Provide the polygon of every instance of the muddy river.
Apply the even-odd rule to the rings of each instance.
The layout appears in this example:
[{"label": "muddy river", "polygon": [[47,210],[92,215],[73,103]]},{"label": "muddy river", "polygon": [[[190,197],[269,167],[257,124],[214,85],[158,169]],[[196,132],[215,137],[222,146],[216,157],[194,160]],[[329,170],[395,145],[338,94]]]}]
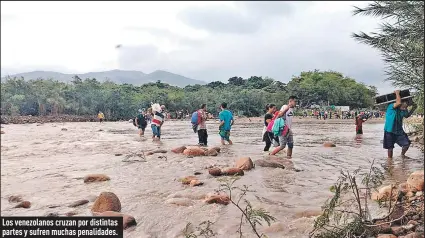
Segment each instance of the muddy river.
[{"label": "muddy river", "polygon": [[[233,205],[204,204],[202,197],[218,188],[220,182],[208,174],[207,166],[231,167],[237,158],[250,156],[254,161],[265,157],[261,138],[262,124],[257,120],[246,123],[236,123],[232,132],[233,146],[224,146],[218,157],[201,157],[189,158],[169,152],[165,154],[156,154],[146,157],[147,161],[125,162],[124,155],[159,148],[168,150],[181,145],[193,145],[197,143],[197,135],[191,130],[189,121],[169,121],[164,124],[162,144],[155,143],[150,140],[141,141],[134,126],[127,122],[85,123],[61,123],[14,125],[3,125],[6,133],[1,135],[1,216],[42,216],[52,212],[64,213],[74,211],[81,215],[89,215],[92,202],[76,208],[66,207],[72,202],[93,197],[104,191],[114,192],[121,199],[122,211],[135,217],[138,225],[124,231],[124,237],[180,237],[188,221],[196,225],[207,220],[214,222],[212,229],[221,237],[240,237],[237,233],[240,214]],[[416,147],[409,150],[407,159],[399,157],[400,148],[395,149],[395,157],[391,162],[386,159],[386,151],[382,150],[383,121],[373,121],[363,124],[363,139],[355,139],[355,126],[352,120],[342,121],[322,121],[297,119],[293,124],[295,146],[292,161],[295,170],[256,167],[236,182],[236,186],[249,185],[255,192],[249,193],[246,198],[256,207],[262,207],[277,219],[272,228],[265,226],[258,229],[270,237],[307,237],[313,225],[314,216],[324,201],[332,195],[328,189],[336,180],[341,169],[355,170],[359,167],[367,169],[373,159],[389,169],[388,182],[405,180],[410,172],[423,167],[423,155]],[[206,184],[199,187],[190,187],[181,184],[178,179],[201,171],[200,179]],[[111,180],[107,182],[84,184],[81,178],[91,173],[101,173],[110,176]],[[16,208],[7,200],[10,195],[20,195],[33,204],[30,209]],[[220,145],[216,122],[208,122],[210,146]],[[191,201],[184,207],[167,202],[176,197],[185,197]],[[324,141],[333,141],[337,146],[333,148],[323,148]],[[244,226],[245,237],[252,237],[248,226]],[[147,139],[152,134],[148,126]],[[61,205],[55,208],[48,208],[53,205]]]}]

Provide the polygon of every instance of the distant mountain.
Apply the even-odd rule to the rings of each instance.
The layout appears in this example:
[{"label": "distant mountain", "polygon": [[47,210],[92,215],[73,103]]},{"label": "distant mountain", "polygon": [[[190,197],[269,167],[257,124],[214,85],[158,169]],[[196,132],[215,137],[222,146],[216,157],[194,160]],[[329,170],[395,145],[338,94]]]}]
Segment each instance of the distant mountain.
[{"label": "distant mountain", "polygon": [[[176,74],[165,71],[159,70],[153,72],[148,74],[138,71],[114,70],[109,71],[97,72],[91,72],[83,74],[65,74],[57,72],[47,71],[37,71],[8,75],[11,77],[24,77],[24,79],[28,80],[41,78],[45,79],[49,79],[51,78],[63,82],[70,82],[75,75],[76,75],[82,79],[91,78],[95,78],[99,81],[104,81],[108,79],[116,83],[122,84],[126,83],[136,85],[140,85],[145,84],[151,82],[155,82],[159,80],[164,83],[167,83],[174,86],[183,87],[189,85],[202,84],[200,85],[206,84],[206,82],[189,78]],[[2,77],[2,81],[5,79]]]}]

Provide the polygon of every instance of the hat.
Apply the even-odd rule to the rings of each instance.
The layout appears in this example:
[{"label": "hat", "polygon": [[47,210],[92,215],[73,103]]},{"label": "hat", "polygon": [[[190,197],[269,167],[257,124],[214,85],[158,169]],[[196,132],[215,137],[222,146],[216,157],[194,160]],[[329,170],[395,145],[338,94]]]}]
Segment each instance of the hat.
[{"label": "hat", "polygon": [[138,112],[141,113],[142,111],[142,109],[138,109]]}]

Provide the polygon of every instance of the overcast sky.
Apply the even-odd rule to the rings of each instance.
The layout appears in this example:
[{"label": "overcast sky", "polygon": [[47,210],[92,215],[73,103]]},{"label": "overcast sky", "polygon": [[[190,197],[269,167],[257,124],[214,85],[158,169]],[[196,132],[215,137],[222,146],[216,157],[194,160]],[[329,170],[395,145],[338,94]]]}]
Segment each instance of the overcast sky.
[{"label": "overcast sky", "polygon": [[[315,69],[339,71],[364,83],[377,86],[382,94],[393,90],[388,82],[384,83],[384,64],[378,51],[351,39],[351,33],[362,31],[369,32],[377,29],[379,20],[369,17],[352,15],[353,6],[364,6],[368,2],[215,2],[211,1],[199,2],[91,2],[87,1],[71,2],[25,2],[1,1],[1,65],[2,75],[38,70],[55,71],[66,73],[81,73],[116,69],[129,70],[137,70],[147,73],[160,69],[205,81],[224,81],[233,76],[240,76],[246,78],[253,75],[270,77],[285,82],[301,72]],[[114,47],[119,44],[123,45],[118,50]]]}]

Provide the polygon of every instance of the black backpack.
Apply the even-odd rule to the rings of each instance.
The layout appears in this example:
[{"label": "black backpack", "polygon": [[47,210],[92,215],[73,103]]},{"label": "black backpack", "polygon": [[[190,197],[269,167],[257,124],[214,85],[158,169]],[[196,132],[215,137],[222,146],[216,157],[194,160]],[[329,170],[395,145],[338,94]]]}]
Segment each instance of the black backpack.
[{"label": "black backpack", "polygon": [[[147,124],[146,117],[142,115],[142,119],[141,123],[140,121],[137,121],[138,124],[142,126],[146,126]],[[133,119],[133,125],[137,127],[136,120],[138,120],[138,117],[134,118]]]}]

